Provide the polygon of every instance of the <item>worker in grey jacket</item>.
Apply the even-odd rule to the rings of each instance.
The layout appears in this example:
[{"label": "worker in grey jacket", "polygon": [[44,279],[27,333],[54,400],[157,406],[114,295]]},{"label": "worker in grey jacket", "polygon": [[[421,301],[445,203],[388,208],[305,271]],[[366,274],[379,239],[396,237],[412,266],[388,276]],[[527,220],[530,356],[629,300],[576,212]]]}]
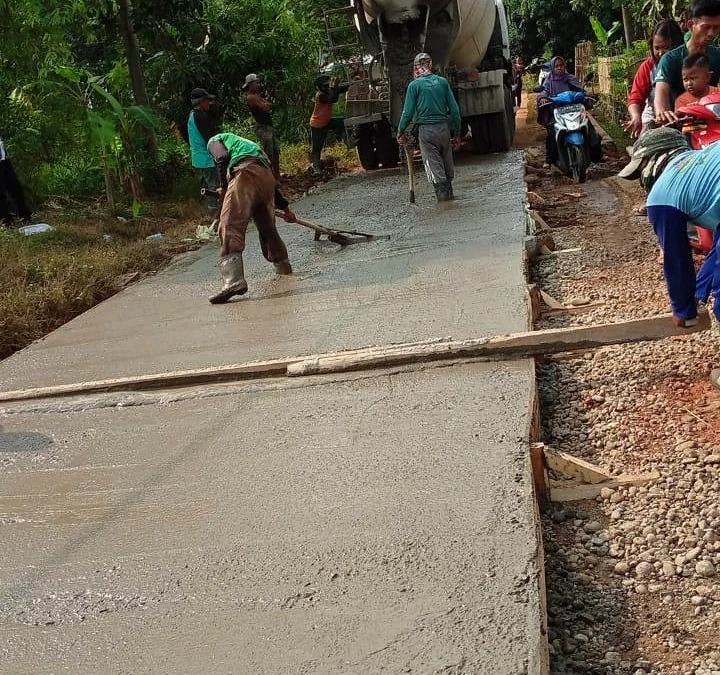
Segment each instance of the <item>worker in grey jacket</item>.
[{"label": "worker in grey jacket", "polygon": [[432,58],[426,53],[419,53],[414,60],[414,79],[407,88],[403,112],[398,127],[398,141],[402,146],[408,142],[405,133],[413,118],[419,129],[419,140],[421,153],[428,180],[433,186],[438,201],[446,201],[454,199],[452,184],[454,177],[453,148],[459,147],[459,137],[461,121],[460,111],[447,79],[432,73]]}]

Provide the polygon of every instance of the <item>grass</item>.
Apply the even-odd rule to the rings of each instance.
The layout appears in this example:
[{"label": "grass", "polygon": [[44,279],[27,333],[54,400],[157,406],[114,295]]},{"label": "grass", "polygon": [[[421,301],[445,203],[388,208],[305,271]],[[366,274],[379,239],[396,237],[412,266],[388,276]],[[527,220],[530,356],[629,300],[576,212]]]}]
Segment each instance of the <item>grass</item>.
[{"label": "grass", "polygon": [[[176,252],[198,246],[187,241],[203,217],[197,217],[200,207],[190,204],[168,208],[175,214],[124,221],[96,216],[58,218],[53,231],[26,237],[20,233],[0,228],[0,309],[0,358],[5,358],[121,290],[121,275],[135,272],[146,273],[157,270],[168,262]],[[162,241],[147,241],[145,237],[157,231],[165,232]]]},{"label": "grass", "polygon": [[[309,144],[281,145],[281,155],[280,159],[281,173],[296,176],[309,172],[311,165]],[[332,145],[326,145],[322,153],[323,164],[326,169],[335,169],[336,174],[360,169],[355,150],[347,148],[344,143],[337,142]]]}]

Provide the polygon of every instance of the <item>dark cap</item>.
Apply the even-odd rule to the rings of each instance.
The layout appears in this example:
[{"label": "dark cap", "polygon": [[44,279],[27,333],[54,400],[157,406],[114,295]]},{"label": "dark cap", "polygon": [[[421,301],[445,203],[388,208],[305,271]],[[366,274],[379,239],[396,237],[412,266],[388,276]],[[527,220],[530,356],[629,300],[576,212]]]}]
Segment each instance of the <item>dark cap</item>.
[{"label": "dark cap", "polygon": [[207,99],[208,100],[215,100],[216,96],[211,94],[206,90],[202,88],[194,88],[190,94],[190,98],[193,105]]},{"label": "dark cap", "polygon": [[323,86],[328,84],[332,81],[331,80],[330,76],[326,75],[319,75],[315,80],[315,86],[318,87]]}]

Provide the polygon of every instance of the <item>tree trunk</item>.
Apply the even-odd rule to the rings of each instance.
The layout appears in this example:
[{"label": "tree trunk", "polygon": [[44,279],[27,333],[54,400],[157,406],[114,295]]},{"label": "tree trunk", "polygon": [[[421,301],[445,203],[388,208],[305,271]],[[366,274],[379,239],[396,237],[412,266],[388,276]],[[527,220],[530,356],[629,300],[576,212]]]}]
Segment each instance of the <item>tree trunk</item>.
[{"label": "tree trunk", "polygon": [[103,150],[102,160],[103,172],[105,184],[107,203],[108,201],[108,211],[113,214],[115,207],[114,198],[112,188],[112,181],[108,159],[104,151]]},{"label": "tree trunk", "polygon": [[[146,89],[144,76],[137,39],[134,30],[132,19],[132,9],[131,0],[119,0],[119,23],[125,46],[133,97],[136,104],[149,107],[149,100]],[[153,160],[157,161],[158,156],[156,136],[153,130],[147,130],[147,148]]]},{"label": "tree trunk", "polygon": [[124,40],[134,101],[138,105],[149,106],[149,101],[145,87],[144,74],[142,68],[137,40],[132,21],[132,9],[130,0],[119,0],[119,19],[120,29]]},{"label": "tree trunk", "polygon": [[625,40],[627,49],[631,49],[634,41],[634,30],[632,14],[628,6],[624,5],[622,7],[622,19],[624,27]]}]

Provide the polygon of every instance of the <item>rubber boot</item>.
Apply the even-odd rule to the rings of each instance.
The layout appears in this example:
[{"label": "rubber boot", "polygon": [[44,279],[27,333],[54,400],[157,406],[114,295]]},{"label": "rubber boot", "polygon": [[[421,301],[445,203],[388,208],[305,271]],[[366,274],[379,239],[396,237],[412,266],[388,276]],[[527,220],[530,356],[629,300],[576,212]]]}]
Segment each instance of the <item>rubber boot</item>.
[{"label": "rubber boot", "polygon": [[288,259],[273,263],[276,270],[277,274],[282,275],[290,275],[293,273],[292,268]]},{"label": "rubber boot", "polygon": [[235,295],[242,295],[246,293],[248,289],[248,285],[244,277],[244,268],[241,254],[235,253],[221,258],[218,264],[223,282],[223,286],[220,292],[214,295],[209,299],[212,304],[221,304],[226,302]]},{"label": "rubber boot", "polygon": [[440,202],[446,201],[444,183],[440,182],[436,183],[433,183],[433,186],[435,193],[437,201]]},{"label": "rubber boot", "polygon": [[447,200],[454,200],[455,198],[453,190],[452,181],[446,181],[445,186],[446,188],[446,192]]}]

